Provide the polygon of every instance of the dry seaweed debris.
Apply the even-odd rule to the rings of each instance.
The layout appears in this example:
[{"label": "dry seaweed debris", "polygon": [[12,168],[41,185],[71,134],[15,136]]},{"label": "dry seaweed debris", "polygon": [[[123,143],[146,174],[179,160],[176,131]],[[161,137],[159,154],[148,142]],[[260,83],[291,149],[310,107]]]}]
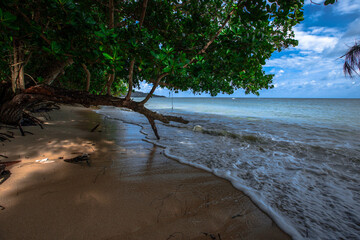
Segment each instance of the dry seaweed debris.
[{"label": "dry seaweed debris", "polygon": [[80,155],[76,157],[68,159],[66,159],[63,161],[70,163],[74,163],[76,164],[86,162],[88,166],[90,166],[89,157],[90,156],[86,153],[81,155]]}]

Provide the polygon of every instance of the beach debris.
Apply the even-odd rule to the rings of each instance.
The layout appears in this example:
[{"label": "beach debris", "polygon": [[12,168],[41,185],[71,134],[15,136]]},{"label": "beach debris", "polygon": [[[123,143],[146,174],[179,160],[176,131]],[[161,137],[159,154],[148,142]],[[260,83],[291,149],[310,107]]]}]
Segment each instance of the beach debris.
[{"label": "beach debris", "polygon": [[13,136],[5,133],[0,133],[0,141],[6,141],[6,140],[10,142],[10,139],[8,138],[15,138]]},{"label": "beach debris", "polygon": [[49,101],[41,101],[43,102],[38,102],[35,104],[30,105],[32,106],[27,107],[27,111],[28,110],[33,113],[48,112],[55,110],[59,110],[60,108],[60,106],[53,102]]},{"label": "beach debris", "polygon": [[221,237],[219,233],[218,232],[217,236],[213,234],[209,233],[202,232],[203,235],[204,233],[204,235],[209,237],[210,239],[215,240],[221,240]]},{"label": "beach debris", "polygon": [[17,163],[18,163],[22,162],[19,160],[17,161],[1,161],[0,164],[3,164],[7,167]]},{"label": "beach debris", "polygon": [[245,216],[242,214],[238,214],[233,216],[232,215],[232,219],[239,217]]},{"label": "beach debris", "polygon": [[86,153],[83,154],[73,158],[63,160],[66,162],[73,163],[81,163],[85,161],[86,162],[88,166],[90,166],[89,159],[89,155]]},{"label": "beach debris", "polygon": [[47,163],[51,163],[55,161],[51,161],[47,158],[43,159],[34,161],[42,164]]},{"label": "beach debris", "polygon": [[91,129],[91,132],[94,132],[100,125],[100,123],[98,123],[95,127]]},{"label": "beach debris", "polygon": [[181,239],[185,238],[184,237],[184,234],[181,232],[175,232],[171,234],[170,234],[168,238],[165,240],[169,240],[173,238],[176,238],[176,235],[181,235]]},{"label": "beach debris", "polygon": [[2,184],[4,182],[10,177],[11,173],[9,170],[6,170],[6,165],[2,163],[0,163],[0,184]]},{"label": "beach debris", "polygon": [[70,154],[77,154],[80,155],[78,154],[83,154],[83,152],[73,152]]},{"label": "beach debris", "polygon": [[5,169],[6,165],[1,163],[0,164],[0,175]]},{"label": "beach debris", "polygon": [[13,132],[11,135],[11,132],[8,131],[8,133],[0,133],[2,135],[8,138],[14,138],[13,134],[14,136]]},{"label": "beach debris", "polygon": [[22,136],[25,136],[25,133],[30,133],[28,134],[35,135],[33,133],[28,131],[24,131],[21,124],[19,122],[18,126]]},{"label": "beach debris", "polygon": [[196,125],[195,127],[194,125],[193,131],[198,132],[202,132],[203,130],[202,126],[198,125]]}]

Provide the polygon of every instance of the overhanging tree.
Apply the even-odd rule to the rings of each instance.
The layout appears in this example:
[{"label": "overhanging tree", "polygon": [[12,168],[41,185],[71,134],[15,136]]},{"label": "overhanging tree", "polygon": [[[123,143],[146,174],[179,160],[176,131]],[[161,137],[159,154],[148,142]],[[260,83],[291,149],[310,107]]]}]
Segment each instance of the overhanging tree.
[{"label": "overhanging tree", "polygon": [[[159,138],[154,120],[187,122],[181,118],[161,115],[143,107],[158,86],[184,91],[190,90],[196,93],[206,92],[214,96],[221,92],[230,94],[241,87],[247,93],[258,94],[258,89],[271,88],[273,75],[267,75],[261,68],[272,53],[297,44],[292,28],[303,19],[303,0],[210,0],[206,1],[190,0],[185,1],[135,0],[122,1],[110,0],[54,0],[50,1],[40,0],[17,1],[13,0],[0,3],[1,51],[1,78],[7,82],[11,82],[12,88],[16,95],[0,103],[0,121],[10,124],[20,124],[23,110],[28,106],[40,100],[49,100],[65,103],[80,103],[86,106],[93,105],[110,105],[129,108],[146,116]],[[130,100],[132,89],[142,81],[154,84],[148,96],[141,103]],[[111,96],[119,91],[126,84],[128,91],[124,99]]]}]

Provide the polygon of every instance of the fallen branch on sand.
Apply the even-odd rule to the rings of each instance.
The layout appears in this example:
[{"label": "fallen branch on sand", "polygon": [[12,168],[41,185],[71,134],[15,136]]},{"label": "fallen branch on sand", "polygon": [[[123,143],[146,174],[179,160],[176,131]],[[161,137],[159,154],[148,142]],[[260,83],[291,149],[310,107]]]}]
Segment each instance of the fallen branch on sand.
[{"label": "fallen branch on sand", "polygon": [[[124,107],[144,115],[148,120],[157,138],[160,138],[156,127],[155,120],[165,123],[169,123],[170,121],[183,123],[185,124],[189,122],[180,117],[160,114],[150,110],[145,107],[143,102],[137,102],[130,100],[114,97],[107,95],[94,95],[87,92],[70,90],[54,87],[47,85],[37,85],[24,90],[22,93],[16,95],[10,100],[0,106],[0,118],[3,123],[18,126],[21,128],[21,120],[24,118],[23,113],[29,107],[42,102],[53,102],[67,104],[80,104],[86,107],[102,105],[120,107]],[[39,124],[40,120],[38,121],[32,121],[37,125]]]}]

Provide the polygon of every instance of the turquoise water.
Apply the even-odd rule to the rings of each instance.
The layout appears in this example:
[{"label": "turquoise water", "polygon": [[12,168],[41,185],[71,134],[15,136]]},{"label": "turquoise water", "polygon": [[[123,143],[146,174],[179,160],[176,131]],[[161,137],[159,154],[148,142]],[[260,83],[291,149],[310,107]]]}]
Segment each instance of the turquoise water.
[{"label": "turquoise water", "polygon": [[146,140],[165,147],[165,154],[180,161],[206,170],[231,181],[233,185],[250,196],[254,202],[271,216],[280,227],[297,239],[359,239],[360,233],[360,153],[360,99],[278,99],[184,98],[152,98],[146,106],[162,113],[180,115],[189,120],[189,124],[172,123],[168,124],[157,123],[161,140],[156,140],[146,119],[137,113],[120,111],[115,108],[104,107],[99,112],[112,118],[141,125],[146,136]]},{"label": "turquoise water", "polygon": [[360,128],[360,99],[283,99],[241,98],[167,98],[154,98],[146,105],[150,108],[155,109],[165,109],[170,112],[173,111],[177,112],[186,111],[190,112],[214,114],[231,117],[249,117],[300,122],[336,124],[345,126],[355,126]]}]

